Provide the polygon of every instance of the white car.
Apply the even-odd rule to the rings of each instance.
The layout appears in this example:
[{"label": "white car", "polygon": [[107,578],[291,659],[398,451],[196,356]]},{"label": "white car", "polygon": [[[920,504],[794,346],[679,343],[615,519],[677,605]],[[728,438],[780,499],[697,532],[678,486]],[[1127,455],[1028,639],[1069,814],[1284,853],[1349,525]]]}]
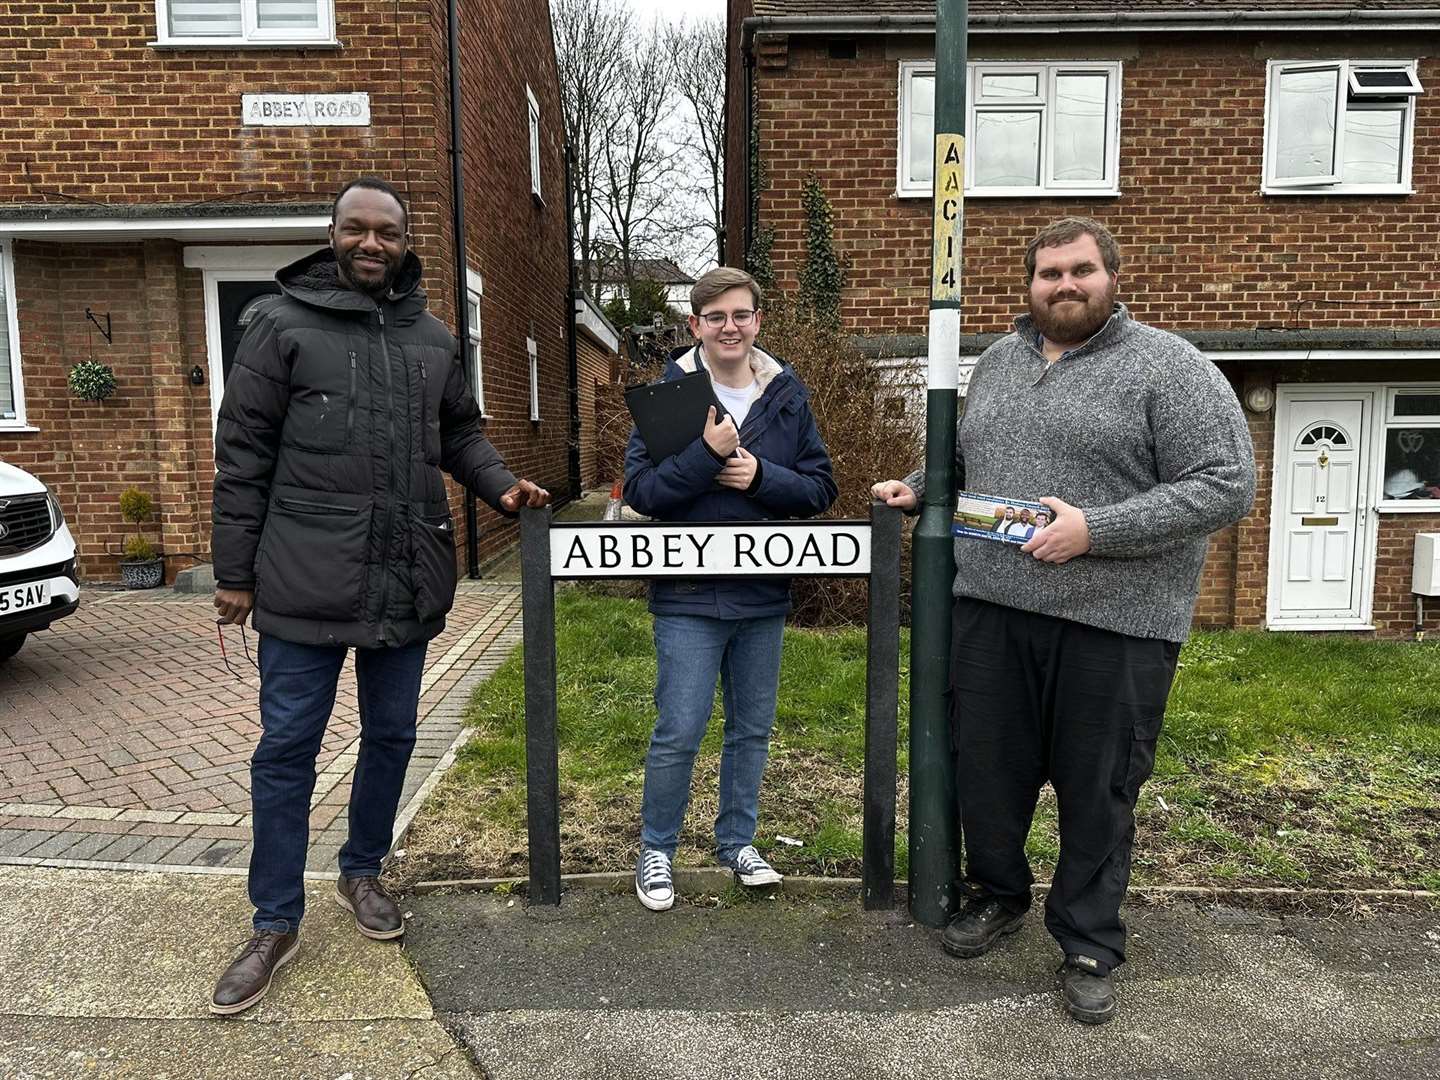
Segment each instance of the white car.
[{"label": "white car", "polygon": [[17,653],[30,633],[47,628],[51,623],[74,612],[79,604],[74,540],[66,525],[59,502],[43,483],[25,471],[0,461],[0,664]]}]

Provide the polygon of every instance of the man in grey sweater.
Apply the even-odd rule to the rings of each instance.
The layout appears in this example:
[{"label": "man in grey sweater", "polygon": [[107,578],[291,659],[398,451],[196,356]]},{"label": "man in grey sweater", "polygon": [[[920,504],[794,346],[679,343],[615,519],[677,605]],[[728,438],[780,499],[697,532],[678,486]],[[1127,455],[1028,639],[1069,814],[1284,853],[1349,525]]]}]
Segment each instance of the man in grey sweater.
[{"label": "man in grey sweater", "polygon": [[[1115,299],[1120,253],[1108,230],[1089,218],[1065,218],[1040,231],[1025,251],[1029,313],[976,361],[957,433],[957,479],[963,489],[1004,501],[1038,501],[1050,509],[1051,522],[1022,546],[956,537],[951,681],[957,779],[966,857],[962,883],[968,900],[942,937],[948,953],[978,957],[1022,924],[1033,881],[1024,847],[1041,785],[1051,782],[1060,807],[1060,852],[1044,920],[1066,957],[1061,972],[1066,1006],[1076,1019],[1094,1024],[1109,1020],[1116,1009],[1111,971],[1124,961],[1126,930],[1118,912],[1128,884],[1137,793],[1153,769],[1155,749],[1181,643],[1188,633],[1209,533],[1237,521],[1251,507],[1255,480],[1252,442],[1235,394],[1221,373],[1192,346],[1175,335],[1135,322]],[[913,512],[923,491],[923,471],[874,485],[874,496]],[[1015,425],[1015,415],[1044,417],[1040,425]]]}]

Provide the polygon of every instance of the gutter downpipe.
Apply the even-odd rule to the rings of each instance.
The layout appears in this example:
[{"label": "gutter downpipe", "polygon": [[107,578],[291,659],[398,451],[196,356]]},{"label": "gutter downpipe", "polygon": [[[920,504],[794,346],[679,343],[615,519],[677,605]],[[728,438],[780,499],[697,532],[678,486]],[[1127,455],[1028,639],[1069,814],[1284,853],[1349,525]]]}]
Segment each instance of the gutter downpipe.
[{"label": "gutter downpipe", "polygon": [[[447,40],[449,56],[449,95],[452,216],[452,243],[455,281],[457,341],[462,359],[468,354],[468,337],[467,238],[464,207],[463,153],[461,131],[461,92],[458,0],[449,0],[447,14]],[[472,580],[480,577],[478,547],[478,514],[475,494],[467,486],[464,498],[466,537],[467,574]],[[462,363],[467,384],[473,395],[473,375],[467,364]]]},{"label": "gutter downpipe", "polygon": [[566,218],[566,250],[568,273],[566,328],[567,370],[567,387],[569,398],[568,476],[571,500],[579,500],[582,495],[581,448],[581,422],[578,377],[578,348],[576,326],[576,307],[579,297],[576,260],[573,251],[574,221],[572,158],[571,145],[567,142],[564,147]]}]

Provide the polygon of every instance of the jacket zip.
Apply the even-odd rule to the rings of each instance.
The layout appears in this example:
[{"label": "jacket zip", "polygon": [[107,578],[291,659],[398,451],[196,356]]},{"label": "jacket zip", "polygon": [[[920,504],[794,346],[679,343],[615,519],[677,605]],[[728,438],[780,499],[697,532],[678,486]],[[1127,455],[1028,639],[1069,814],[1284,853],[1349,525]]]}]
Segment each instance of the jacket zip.
[{"label": "jacket zip", "polygon": [[350,350],[348,354],[349,358],[349,395],[347,412],[346,435],[346,443],[348,447],[353,440],[353,430],[356,407],[355,400],[357,385],[357,358],[355,350]]},{"label": "jacket zip", "polygon": [[380,609],[378,621],[380,641],[385,643],[385,627],[389,588],[388,562],[390,553],[395,497],[393,479],[396,466],[395,449],[393,381],[383,311],[377,302],[376,308],[379,324],[379,335],[385,374],[386,395],[387,441],[386,465],[387,469],[387,504],[382,545]]}]

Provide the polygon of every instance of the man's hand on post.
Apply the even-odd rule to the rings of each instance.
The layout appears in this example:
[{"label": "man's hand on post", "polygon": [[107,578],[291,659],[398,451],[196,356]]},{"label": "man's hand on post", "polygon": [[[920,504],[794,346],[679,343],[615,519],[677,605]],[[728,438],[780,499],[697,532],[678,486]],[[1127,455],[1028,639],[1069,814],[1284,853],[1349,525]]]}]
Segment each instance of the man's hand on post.
[{"label": "man's hand on post", "polygon": [[525,479],[520,479],[517,483],[500,496],[500,504],[508,512],[514,513],[523,507],[538,508],[548,505],[551,497],[548,491]]},{"label": "man's hand on post", "polygon": [[736,447],[736,457],[728,458],[724,467],[716,477],[716,482],[723,486],[741,491],[747,491],[753,482],[758,468],[758,460],[742,447]]},{"label": "man's hand on post", "polygon": [[255,594],[250,590],[227,589],[216,587],[213,603],[218,613],[218,622],[226,624],[238,624],[243,626],[253,607]]},{"label": "man's hand on post", "polygon": [[882,501],[888,505],[903,510],[913,510],[917,504],[917,500],[914,490],[900,480],[890,480],[877,483],[872,486],[871,492],[874,499]]},{"label": "man's hand on post", "polygon": [[702,437],[711,450],[721,458],[727,458],[737,449],[739,442],[739,435],[731,417],[727,414],[721,421],[717,423],[715,406],[710,406],[702,435]]},{"label": "man's hand on post", "polygon": [[1082,510],[1057,498],[1048,497],[1038,500],[1052,511],[1054,520],[1023,545],[1021,550],[1042,561],[1058,564],[1062,564],[1089,551],[1091,546],[1088,525]]}]

